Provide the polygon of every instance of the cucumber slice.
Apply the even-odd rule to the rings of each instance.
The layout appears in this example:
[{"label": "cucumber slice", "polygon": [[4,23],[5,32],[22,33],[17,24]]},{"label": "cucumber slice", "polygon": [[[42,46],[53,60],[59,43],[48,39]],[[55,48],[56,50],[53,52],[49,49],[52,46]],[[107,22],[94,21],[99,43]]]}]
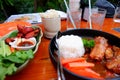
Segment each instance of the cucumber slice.
[{"label": "cucumber slice", "polygon": [[0,40],[0,55],[2,55],[4,57],[10,55],[12,53],[9,46],[7,44],[6,45],[4,40]]}]

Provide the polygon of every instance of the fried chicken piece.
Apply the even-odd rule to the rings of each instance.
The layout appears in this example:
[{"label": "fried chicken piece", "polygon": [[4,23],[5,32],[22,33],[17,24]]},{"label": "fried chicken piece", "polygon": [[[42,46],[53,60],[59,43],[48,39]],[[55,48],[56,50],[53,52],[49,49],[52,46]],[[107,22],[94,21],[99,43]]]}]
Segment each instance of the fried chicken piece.
[{"label": "fried chicken piece", "polygon": [[31,27],[26,27],[21,25],[17,25],[18,31],[20,33],[24,34],[24,35],[30,32],[34,31],[35,30]]},{"label": "fried chicken piece", "polygon": [[98,36],[98,37],[95,38],[95,45],[90,54],[90,56],[91,58],[99,61],[103,59],[105,54],[106,49],[108,46],[107,39],[106,39],[103,37]]},{"label": "fried chicken piece", "polygon": [[116,73],[119,74],[120,74],[120,47],[118,51],[118,48],[114,53],[115,56],[111,59],[106,62],[106,67],[110,70],[111,70]]},{"label": "fried chicken piece", "polygon": [[38,27],[37,29],[36,29],[33,31],[26,34],[25,37],[26,39],[37,36],[40,30]]},{"label": "fried chicken piece", "polygon": [[114,56],[113,51],[111,47],[107,47],[106,51],[105,52],[105,57],[106,59],[110,59]]},{"label": "fried chicken piece", "polygon": [[17,37],[20,37],[28,39],[29,38],[34,37],[38,35],[40,31],[40,29],[38,28],[35,29],[31,27],[26,27],[21,25],[17,25],[18,31]]},{"label": "fried chicken piece", "polygon": [[112,48],[114,52],[114,57],[116,57],[120,55],[120,51],[119,53],[120,49],[120,48],[116,46],[112,46],[114,47]]}]

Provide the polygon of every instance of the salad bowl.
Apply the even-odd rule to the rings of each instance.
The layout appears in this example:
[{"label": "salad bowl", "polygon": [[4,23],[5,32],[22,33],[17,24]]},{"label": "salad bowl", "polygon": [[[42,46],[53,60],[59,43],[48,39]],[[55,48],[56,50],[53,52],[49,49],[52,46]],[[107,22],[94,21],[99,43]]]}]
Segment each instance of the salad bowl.
[{"label": "salad bowl", "polygon": [[[14,64],[13,67],[14,65],[14,69],[9,69],[14,71],[11,72],[6,74],[8,75],[12,75],[17,73],[23,69],[25,67],[26,67],[29,62],[34,56],[35,52],[36,53],[41,42],[41,39],[43,35],[41,27],[37,26],[31,26],[34,30],[36,29],[40,29],[39,30],[38,34],[34,37],[35,41],[34,47],[30,48],[26,48],[23,50],[22,51],[20,47],[20,51],[19,49],[17,49],[11,54],[8,56],[6,57],[8,58],[4,57],[0,57],[1,58],[5,60],[4,63],[7,59],[7,62],[3,64],[5,64],[9,63]],[[14,30],[12,31],[1,38],[0,37],[0,41],[4,41],[8,38],[16,37],[18,35],[19,31],[18,30]],[[17,57],[15,56],[22,58],[20,59],[24,59],[24,61],[20,62],[21,61],[16,58]],[[5,79],[1,78],[0,79],[0,80],[4,79],[3,80]],[[13,58],[11,58],[11,55],[12,55]],[[2,76],[4,77],[7,75]],[[14,62],[15,59],[17,60],[15,61]],[[2,69],[1,66],[0,68]],[[7,45],[9,45],[8,43]],[[15,62],[17,63],[14,63]]]}]

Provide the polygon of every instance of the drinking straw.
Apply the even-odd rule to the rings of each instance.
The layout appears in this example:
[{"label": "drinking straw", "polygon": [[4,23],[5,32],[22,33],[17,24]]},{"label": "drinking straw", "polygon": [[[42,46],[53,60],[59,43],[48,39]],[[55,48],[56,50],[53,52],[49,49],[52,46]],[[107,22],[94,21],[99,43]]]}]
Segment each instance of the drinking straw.
[{"label": "drinking straw", "polygon": [[89,0],[89,21],[90,29],[92,29],[91,18],[91,14],[92,16],[91,11],[91,0]]},{"label": "drinking straw", "polygon": [[74,28],[76,29],[76,26],[72,18],[69,7],[68,6],[66,0],[64,0],[65,5],[67,9],[68,13],[69,16]]}]

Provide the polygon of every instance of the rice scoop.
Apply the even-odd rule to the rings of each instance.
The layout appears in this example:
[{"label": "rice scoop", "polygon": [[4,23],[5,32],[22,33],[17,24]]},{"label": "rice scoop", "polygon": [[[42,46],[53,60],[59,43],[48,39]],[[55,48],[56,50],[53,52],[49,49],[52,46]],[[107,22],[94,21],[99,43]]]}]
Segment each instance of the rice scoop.
[{"label": "rice scoop", "polygon": [[85,51],[85,50],[81,37],[73,35],[64,35],[66,36],[62,36],[58,39],[56,41],[58,44],[60,51],[60,53],[61,57],[66,58],[73,58],[82,57],[84,55]]}]

